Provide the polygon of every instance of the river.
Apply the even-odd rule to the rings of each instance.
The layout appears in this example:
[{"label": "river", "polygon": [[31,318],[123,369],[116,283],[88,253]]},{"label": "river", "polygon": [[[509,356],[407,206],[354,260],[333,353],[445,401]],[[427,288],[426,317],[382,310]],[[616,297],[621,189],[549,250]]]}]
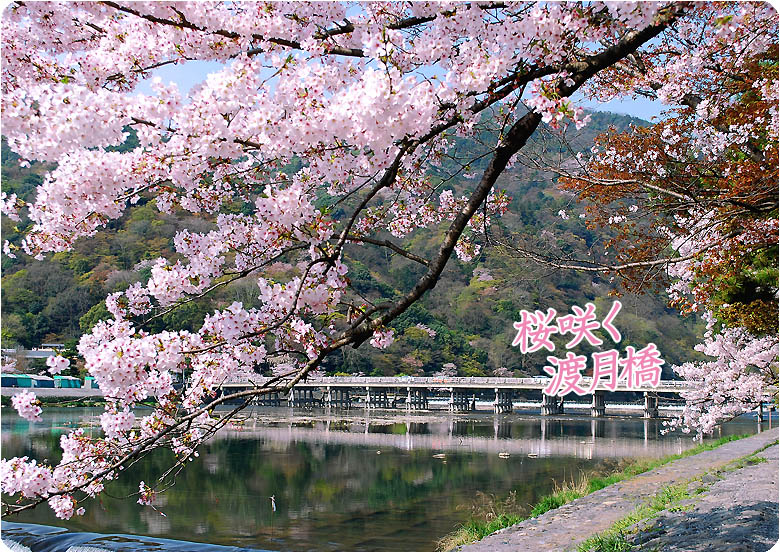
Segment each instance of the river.
[{"label": "river", "polygon": [[[661,421],[612,416],[599,419],[578,416],[540,417],[530,412],[498,415],[487,413],[457,414],[351,410],[334,412],[259,407],[242,426],[224,430],[202,447],[200,456],[179,475],[175,486],[159,496],[154,508],[139,505],[128,495],[136,491],[140,480],[150,481],[173,457],[161,451],[128,470],[122,479],[107,486],[108,495],[85,504],[87,515],[67,521],[58,520],[46,506],[10,520],[65,527],[74,531],[140,535],[257,549],[339,551],[407,551],[435,549],[437,540],[468,519],[473,509],[484,508],[491,494],[501,499],[514,490],[518,504],[530,505],[561,483],[586,471],[607,472],[626,459],[661,457],[693,446],[690,436],[677,433],[661,435]],[[100,408],[45,409],[42,422],[30,423],[4,409],[2,420],[2,457],[24,456],[55,461],[58,457],[58,436],[80,425],[98,433]],[[714,436],[757,432],[757,421],[746,417],[724,424]]]}]

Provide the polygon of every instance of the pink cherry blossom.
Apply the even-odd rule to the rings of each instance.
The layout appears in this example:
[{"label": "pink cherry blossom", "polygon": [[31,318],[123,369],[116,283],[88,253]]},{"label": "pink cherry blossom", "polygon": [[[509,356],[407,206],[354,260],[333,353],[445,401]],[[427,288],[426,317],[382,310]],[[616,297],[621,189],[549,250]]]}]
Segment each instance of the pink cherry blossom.
[{"label": "pink cherry blossom", "polygon": [[29,391],[25,391],[16,394],[11,398],[12,404],[19,414],[19,415],[28,420],[33,421],[38,421],[42,420],[39,415],[42,411],[40,406],[40,402],[37,398],[34,392]]},{"label": "pink cherry blossom", "polygon": [[70,360],[60,355],[55,355],[47,358],[46,363],[49,368],[49,372],[52,374],[59,374],[70,366]]},{"label": "pink cherry blossom", "polygon": [[[55,496],[48,499],[48,503],[58,518],[67,520],[73,516],[76,507],[76,503],[73,497],[69,495],[61,495],[59,496]],[[83,515],[83,509],[79,509],[81,510]]]},{"label": "pink cherry blossom", "polygon": [[2,491],[10,495],[14,495],[18,493],[27,498],[46,497],[53,484],[53,475],[50,467],[38,464],[35,460],[29,461],[27,457],[0,460],[0,481],[2,485]]},{"label": "pink cherry blossom", "polygon": [[394,339],[394,331],[391,329],[377,329],[374,333],[370,343],[374,347],[380,349],[385,349],[393,343]]}]

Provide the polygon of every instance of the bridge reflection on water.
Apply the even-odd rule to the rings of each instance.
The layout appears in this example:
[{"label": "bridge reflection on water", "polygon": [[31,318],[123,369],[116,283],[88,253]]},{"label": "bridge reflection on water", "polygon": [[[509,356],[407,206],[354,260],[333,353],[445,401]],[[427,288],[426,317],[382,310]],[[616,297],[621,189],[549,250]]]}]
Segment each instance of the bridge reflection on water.
[{"label": "bridge reflection on water", "polygon": [[[265,439],[274,442],[298,442],[383,448],[390,447],[406,450],[430,450],[442,452],[464,452],[542,457],[560,456],[590,459],[632,457],[658,457],[679,453],[690,446],[691,437],[681,436],[677,439],[658,439],[663,426],[663,421],[648,419],[640,420],[634,419],[639,435],[620,436],[613,421],[602,419],[558,419],[499,415],[493,417],[493,435],[475,435],[475,420],[447,417],[422,422],[413,420],[389,422],[385,420],[357,419],[348,420],[337,416],[327,416],[276,423],[258,418],[251,418],[220,431],[221,436]],[[477,422],[484,429],[488,420],[482,419]]]},{"label": "bridge reflection on water", "polygon": [[[663,437],[664,420],[633,417],[616,417],[596,418],[577,416],[540,417],[532,414],[454,414],[448,413],[402,414],[397,411],[371,410],[349,411],[280,409],[253,408],[249,417],[236,418],[211,439],[248,438],[280,443],[303,443],[411,450],[431,450],[446,453],[466,452],[536,457],[566,456],[587,459],[657,457],[680,453],[691,446],[693,436],[677,433]],[[44,423],[31,423],[19,418],[12,426],[3,425],[4,437],[18,433],[29,435],[67,432],[81,426],[90,434],[101,434],[99,419],[102,409],[81,409],[78,417],[67,410],[52,409]],[[719,425],[712,437],[718,438],[722,430]],[[759,431],[763,423],[757,422]]]}]

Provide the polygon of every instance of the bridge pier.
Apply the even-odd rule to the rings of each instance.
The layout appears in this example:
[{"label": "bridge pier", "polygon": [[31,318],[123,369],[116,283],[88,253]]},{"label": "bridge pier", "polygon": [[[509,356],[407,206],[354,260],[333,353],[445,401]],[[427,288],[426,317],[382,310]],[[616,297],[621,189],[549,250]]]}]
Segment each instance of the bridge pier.
[{"label": "bridge pier", "polygon": [[289,392],[288,399],[287,397],[287,402],[289,407],[296,407],[296,399],[298,396],[297,391],[293,387]]},{"label": "bridge pier", "polygon": [[352,399],[349,392],[349,389],[338,389],[338,404],[343,408],[347,408],[347,409],[351,408]]},{"label": "bridge pier", "polygon": [[450,396],[448,406],[449,412],[464,412],[470,410],[469,391],[460,389],[449,388]]},{"label": "bridge pier", "polygon": [[351,398],[348,389],[342,388],[337,388],[334,390],[329,385],[326,389],[325,398],[324,402],[328,407],[332,407],[336,406],[342,408],[351,408]]},{"label": "bridge pier", "polygon": [[281,400],[279,392],[273,392],[262,396],[256,400],[255,399],[255,404],[262,406],[272,406],[277,407],[281,406]]},{"label": "bridge pier", "polygon": [[513,392],[511,390],[495,388],[495,399],[493,405],[494,413],[511,413],[513,408],[512,399]]},{"label": "bridge pier", "polygon": [[656,418],[659,416],[658,403],[658,397],[657,393],[649,392],[644,392],[644,409],[643,418]]},{"label": "bridge pier", "polygon": [[366,408],[389,408],[389,402],[386,389],[381,389],[375,390],[374,394],[371,393],[371,387],[366,387],[366,397],[365,404]]},{"label": "bridge pier", "polygon": [[413,410],[428,409],[428,390],[425,388],[415,388],[407,387],[406,410]]},{"label": "bridge pier", "polygon": [[543,399],[541,410],[542,416],[564,414],[564,401],[563,397],[551,396],[543,393],[542,397]]},{"label": "bridge pier", "polygon": [[288,405],[292,407],[304,407],[308,408],[312,407],[316,403],[320,401],[314,398],[314,390],[307,388],[299,389],[293,388],[288,397]]},{"label": "bridge pier", "polygon": [[605,406],[605,397],[603,391],[594,391],[592,395],[592,400],[590,412],[592,417],[601,417],[605,416],[606,407]]}]

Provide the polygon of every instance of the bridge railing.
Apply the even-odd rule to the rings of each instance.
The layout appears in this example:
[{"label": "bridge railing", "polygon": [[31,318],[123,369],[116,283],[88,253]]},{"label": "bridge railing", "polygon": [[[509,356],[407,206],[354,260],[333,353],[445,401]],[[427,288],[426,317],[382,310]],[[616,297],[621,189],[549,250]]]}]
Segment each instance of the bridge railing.
[{"label": "bridge railing", "polygon": [[[413,377],[409,376],[393,377],[363,377],[341,376],[327,376],[315,378],[307,378],[301,385],[348,385],[357,387],[366,386],[380,386],[384,385],[389,387],[420,386],[440,387],[457,386],[472,386],[476,388],[486,388],[496,386],[509,387],[516,386],[520,388],[524,387],[543,388],[550,382],[550,378],[541,376],[516,378],[510,377]],[[645,391],[656,390],[660,392],[684,390],[691,387],[691,383],[683,381],[661,381],[657,387],[645,386],[637,387]],[[636,387],[629,387],[626,382],[621,382],[616,386],[616,391],[625,391],[636,390]],[[252,385],[244,378],[237,378],[225,384],[232,385]],[[588,390],[592,383],[592,377],[583,377],[580,386]],[[252,378],[252,383],[256,385],[262,385],[270,379],[263,377]],[[605,390],[604,385],[599,385],[596,390]]]},{"label": "bridge railing", "polygon": [[314,379],[307,379],[306,383],[330,383],[334,384],[353,383],[358,386],[362,384],[384,384],[393,385],[414,384],[468,384],[481,385],[504,384],[536,384],[549,381],[548,377],[513,378],[505,377],[412,377],[408,376],[394,377],[360,377],[338,376],[327,376]]},{"label": "bridge railing", "polygon": [[[361,377],[339,376],[327,376],[314,379],[310,378],[305,382],[312,383],[353,383],[357,385],[364,384],[390,384],[395,385],[407,383],[414,384],[470,384],[481,385],[504,384],[546,384],[550,382],[550,377],[525,377],[521,378],[503,377],[411,377],[407,376],[395,377]],[[660,382],[659,386],[668,387],[686,388],[691,386],[690,382],[665,380]],[[588,385],[592,382],[591,377],[582,377],[582,383]],[[618,388],[626,387],[626,382],[618,383]]]}]

